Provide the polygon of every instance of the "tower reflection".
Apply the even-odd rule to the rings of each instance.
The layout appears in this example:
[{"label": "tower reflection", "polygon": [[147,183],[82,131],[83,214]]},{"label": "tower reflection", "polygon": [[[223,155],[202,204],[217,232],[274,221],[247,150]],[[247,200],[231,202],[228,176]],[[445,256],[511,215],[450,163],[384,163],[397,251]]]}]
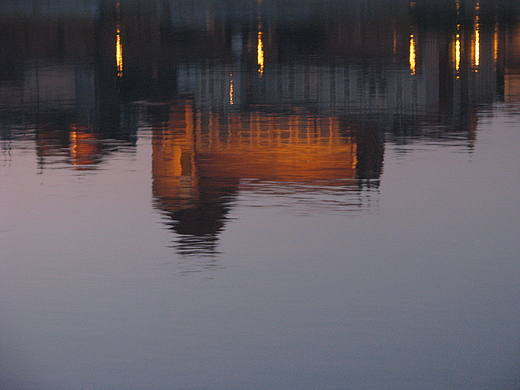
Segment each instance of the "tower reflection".
[{"label": "tower reflection", "polygon": [[208,254],[215,249],[218,234],[223,230],[228,213],[239,191],[247,191],[248,183],[264,183],[286,194],[293,192],[294,186],[304,186],[309,191],[328,191],[341,195],[349,192],[358,199],[354,203],[360,208],[363,202],[360,189],[378,186],[383,160],[383,139],[377,130],[359,126],[343,118],[320,116],[295,108],[285,111],[253,109],[247,112],[235,112],[195,111],[193,102],[188,100],[169,106],[152,107],[153,139],[152,171],[154,204],[169,217],[168,225],[179,235],[178,250],[184,254]]},{"label": "tower reflection", "polygon": [[195,141],[196,136],[192,106],[188,103],[182,106],[160,106],[155,108],[152,118],[153,134],[152,174],[153,178],[152,187],[155,205],[167,215],[168,219],[166,223],[176,232],[179,238],[176,244],[178,251],[185,255],[212,255],[216,253],[217,236],[222,229],[232,200],[238,189],[238,182],[222,180],[204,174],[203,169],[198,162]]}]

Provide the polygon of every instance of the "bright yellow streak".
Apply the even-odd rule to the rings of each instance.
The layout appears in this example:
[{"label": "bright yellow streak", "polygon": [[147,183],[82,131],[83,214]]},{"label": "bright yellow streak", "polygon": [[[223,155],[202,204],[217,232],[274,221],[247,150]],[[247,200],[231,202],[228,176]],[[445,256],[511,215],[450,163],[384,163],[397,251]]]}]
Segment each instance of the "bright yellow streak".
[{"label": "bright yellow streak", "polygon": [[410,35],[409,54],[409,61],[411,74],[414,75],[416,74],[416,45],[414,33]]},{"label": "bright yellow streak", "polygon": [[479,29],[476,29],[475,32],[475,45],[474,52],[474,64],[477,68],[479,66],[480,62],[480,34]]},{"label": "bright yellow streak", "polygon": [[[123,48],[121,40],[121,28],[120,23],[118,20],[116,27],[116,59],[117,75],[118,77],[122,77],[123,73]],[[119,19],[120,9],[120,2],[116,2],[116,11],[118,15],[118,19]]]},{"label": "bright yellow streak", "polygon": [[234,88],[233,75],[234,74],[230,73],[230,77],[229,94],[229,101],[230,105],[233,105],[234,103]]},{"label": "bright yellow streak", "polygon": [[455,69],[457,72],[460,71],[461,57],[461,38],[459,33],[456,34],[455,47]]},{"label": "bright yellow streak", "polygon": [[123,47],[121,41],[121,31],[119,27],[118,27],[116,31],[116,57],[117,75],[118,77],[122,77],[123,73]]},{"label": "bright yellow streak", "polygon": [[259,31],[257,37],[257,61],[259,68],[258,67],[258,71],[262,76],[264,72],[264,52],[262,36],[262,33],[263,32]]},{"label": "bright yellow streak", "polygon": [[[475,19],[474,36],[473,59],[473,63],[474,67],[478,67],[480,63],[480,20],[478,12],[479,12],[480,8],[480,6],[478,2],[475,7]],[[474,70],[477,71],[477,69]]]}]

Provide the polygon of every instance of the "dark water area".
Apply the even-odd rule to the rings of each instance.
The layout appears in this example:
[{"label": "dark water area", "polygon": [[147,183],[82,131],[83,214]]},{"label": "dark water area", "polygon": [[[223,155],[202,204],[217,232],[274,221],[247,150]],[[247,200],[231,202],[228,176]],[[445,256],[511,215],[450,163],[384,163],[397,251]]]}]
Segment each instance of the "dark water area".
[{"label": "dark water area", "polygon": [[482,389],[520,389],[520,3],[506,0],[329,1],[147,0],[0,1],[0,388],[8,390],[136,389]]}]

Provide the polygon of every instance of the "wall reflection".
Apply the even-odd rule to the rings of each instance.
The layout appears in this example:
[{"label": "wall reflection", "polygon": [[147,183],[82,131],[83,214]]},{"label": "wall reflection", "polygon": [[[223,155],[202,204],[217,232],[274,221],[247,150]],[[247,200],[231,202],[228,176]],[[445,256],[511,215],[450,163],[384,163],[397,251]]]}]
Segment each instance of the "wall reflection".
[{"label": "wall reflection", "polygon": [[179,237],[178,248],[183,254],[213,253],[234,201],[247,182],[298,184],[344,193],[354,203],[363,205],[363,191],[376,191],[383,171],[384,142],[414,144],[430,138],[471,148],[476,139],[477,106],[499,100],[520,101],[520,33],[517,1],[465,0],[367,2],[269,1],[115,0],[47,1],[21,0],[13,4],[0,3],[0,120],[4,150],[21,137],[35,141],[40,170],[65,164],[73,169],[92,170],[109,159],[113,150],[134,149],[138,128],[153,128],[152,172],[154,204],[168,216],[167,223]]}]

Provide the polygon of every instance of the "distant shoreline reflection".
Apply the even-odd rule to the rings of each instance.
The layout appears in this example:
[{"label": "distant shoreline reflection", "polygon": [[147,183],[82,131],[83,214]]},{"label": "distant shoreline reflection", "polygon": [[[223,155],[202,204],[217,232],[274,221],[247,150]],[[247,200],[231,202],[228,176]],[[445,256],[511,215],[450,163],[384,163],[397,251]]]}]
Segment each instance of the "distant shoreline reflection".
[{"label": "distant shoreline reflection", "polygon": [[477,107],[497,101],[520,101],[520,32],[517,9],[513,2],[495,8],[490,2],[448,2],[443,17],[428,18],[428,2],[400,2],[391,19],[381,6],[328,5],[328,13],[309,6],[297,14],[277,13],[267,5],[250,3],[242,10],[207,8],[181,13],[187,3],[149,0],[145,8],[135,2],[101,1],[79,9],[37,11],[39,7],[2,6],[0,50],[13,54],[0,59],[0,121],[3,151],[16,147],[19,140],[34,141],[40,174],[46,169],[65,166],[78,171],[94,171],[119,150],[135,153],[139,128],[152,129],[152,190],[154,206],[165,215],[165,223],[176,235],[176,248],[182,256],[218,254],[218,238],[239,195],[245,192],[260,206],[267,196],[291,203],[303,215],[310,210],[363,210],[377,203],[379,183],[383,175],[385,143],[412,144],[432,140],[459,144],[470,151],[476,141]]}]

